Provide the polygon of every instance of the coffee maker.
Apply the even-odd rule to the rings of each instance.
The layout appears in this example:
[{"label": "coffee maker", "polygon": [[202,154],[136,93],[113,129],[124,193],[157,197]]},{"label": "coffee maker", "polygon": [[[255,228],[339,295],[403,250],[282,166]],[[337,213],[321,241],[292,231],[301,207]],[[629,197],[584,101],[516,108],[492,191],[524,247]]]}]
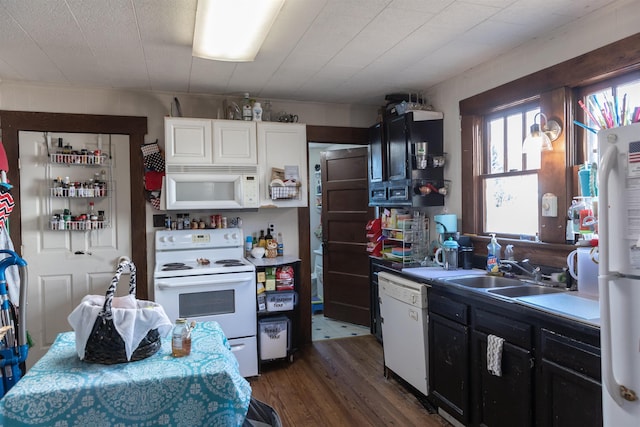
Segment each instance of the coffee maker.
[{"label": "coffee maker", "polygon": [[434,221],[436,225],[436,231],[439,235],[439,244],[441,247],[443,243],[451,238],[457,241],[459,237],[459,233],[457,231],[457,214],[439,214],[434,216]]}]

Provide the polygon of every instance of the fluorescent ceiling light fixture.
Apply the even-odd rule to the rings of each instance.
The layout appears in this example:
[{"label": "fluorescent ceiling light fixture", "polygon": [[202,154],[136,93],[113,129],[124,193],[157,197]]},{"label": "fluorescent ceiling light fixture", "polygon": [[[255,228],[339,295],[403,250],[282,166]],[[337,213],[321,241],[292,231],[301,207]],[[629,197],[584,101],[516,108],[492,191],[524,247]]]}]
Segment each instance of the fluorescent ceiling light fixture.
[{"label": "fluorescent ceiling light fixture", "polygon": [[193,45],[193,56],[208,59],[224,61],[243,62],[253,61],[283,5],[285,0],[198,0]]}]

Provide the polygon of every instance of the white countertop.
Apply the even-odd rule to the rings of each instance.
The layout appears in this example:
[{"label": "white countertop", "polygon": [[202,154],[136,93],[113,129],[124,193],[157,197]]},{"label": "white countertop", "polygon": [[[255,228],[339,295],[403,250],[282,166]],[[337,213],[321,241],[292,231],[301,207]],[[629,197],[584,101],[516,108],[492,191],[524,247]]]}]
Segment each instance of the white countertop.
[{"label": "white countertop", "polygon": [[451,270],[445,270],[441,267],[416,267],[414,268],[403,268],[401,273],[424,279],[434,280],[443,279],[447,279],[453,277],[473,275],[482,275],[486,274],[486,271],[478,269],[473,269],[467,270],[463,269]]},{"label": "white countertop", "polygon": [[[597,298],[572,291],[558,293],[509,298],[507,300],[552,314],[564,317],[594,326],[599,327],[600,321],[599,302]],[[478,269],[466,270],[462,269],[452,270],[445,270],[441,267],[417,267],[415,268],[403,268],[401,273],[421,279],[442,281],[456,277],[487,274],[485,270]],[[459,285],[461,289],[466,289],[470,292],[488,294],[485,290],[467,287]]]}]

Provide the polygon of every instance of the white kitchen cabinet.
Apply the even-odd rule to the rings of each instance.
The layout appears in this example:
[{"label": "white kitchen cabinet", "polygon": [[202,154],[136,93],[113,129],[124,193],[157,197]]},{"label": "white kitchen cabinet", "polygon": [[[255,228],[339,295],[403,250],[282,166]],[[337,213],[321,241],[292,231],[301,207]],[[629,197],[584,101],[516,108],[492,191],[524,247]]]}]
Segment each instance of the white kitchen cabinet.
[{"label": "white kitchen cabinet", "polygon": [[167,164],[194,165],[204,164],[211,165],[257,164],[256,122],[202,119],[192,118],[172,118],[165,118],[165,147]]},{"label": "white kitchen cabinet", "polygon": [[211,164],[213,160],[212,127],[210,119],[183,118],[167,117],[165,120],[165,160],[167,164],[179,164],[183,165],[202,164]]},{"label": "white kitchen cabinet", "polygon": [[257,164],[256,122],[246,121],[222,120],[212,120],[213,132],[213,163],[226,165],[231,164]]},{"label": "white kitchen cabinet", "polygon": [[[308,181],[306,124],[265,122],[257,122],[258,161],[261,179],[260,180],[260,207],[306,207],[308,203]],[[272,168],[284,169],[287,166],[297,166],[301,185],[291,192],[290,196],[272,196],[270,187]]]}]

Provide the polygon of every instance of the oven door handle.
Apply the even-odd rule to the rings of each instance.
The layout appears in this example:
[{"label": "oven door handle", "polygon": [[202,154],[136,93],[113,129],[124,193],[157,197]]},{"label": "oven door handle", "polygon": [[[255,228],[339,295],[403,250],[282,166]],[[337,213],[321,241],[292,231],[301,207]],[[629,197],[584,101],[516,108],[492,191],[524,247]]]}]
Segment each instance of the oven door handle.
[{"label": "oven door handle", "polygon": [[239,284],[246,283],[251,281],[253,277],[252,275],[245,275],[234,278],[225,277],[219,278],[215,278],[215,276],[207,277],[206,281],[198,281],[198,283],[194,283],[193,281],[185,282],[173,282],[157,281],[156,286],[160,289],[170,289],[177,288],[188,287],[207,284],[208,285],[229,284]]}]

